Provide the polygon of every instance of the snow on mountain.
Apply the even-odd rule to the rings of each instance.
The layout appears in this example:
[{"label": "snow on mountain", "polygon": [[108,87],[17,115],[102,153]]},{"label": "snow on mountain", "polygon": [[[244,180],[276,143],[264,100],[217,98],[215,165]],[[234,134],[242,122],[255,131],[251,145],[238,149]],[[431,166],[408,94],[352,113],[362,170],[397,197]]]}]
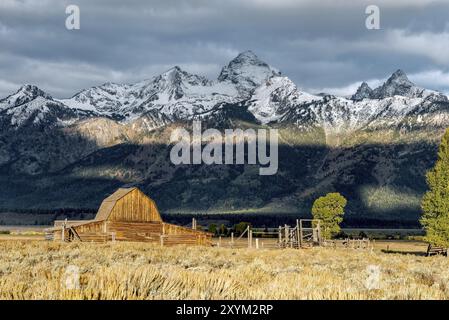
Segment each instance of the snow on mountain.
[{"label": "snow on mountain", "polygon": [[232,104],[246,108],[262,124],[290,122],[302,128],[313,127],[323,127],[328,134],[348,132],[364,128],[396,125],[411,114],[420,114],[420,110],[429,110],[428,105],[448,101],[447,97],[437,92],[421,88],[412,83],[402,70],[396,70],[382,86],[372,89],[364,81],[351,99],[329,95],[321,96],[312,95],[302,91],[287,77],[280,76],[280,73],[261,60],[250,50],[240,54],[222,69],[217,80],[210,80],[204,77],[187,72],[176,66],[157,76],[134,84],[124,84],[108,83],[81,91],[69,99],[56,100],[35,86],[25,85],[16,92],[0,101],[0,117],[7,117],[10,125],[17,126],[32,122],[39,122],[51,115],[54,122],[62,124],[72,122],[79,118],[94,117],[105,117],[122,122],[133,122],[141,117],[145,119],[136,122],[148,128],[156,128],[180,119],[186,120],[218,114],[222,117],[221,106]]},{"label": "snow on mountain", "polygon": [[280,72],[259,59],[252,51],[245,51],[229,62],[229,64],[223,68],[218,78],[219,82],[228,82],[235,85],[242,96],[247,96],[257,87],[264,83],[265,81],[273,76],[280,76]]},{"label": "snow on mountain", "polygon": [[71,108],[97,112],[106,114],[110,114],[114,112],[120,111],[121,106],[128,100],[128,91],[130,86],[126,84],[117,84],[108,82],[102,85],[83,90],[72,97],[73,98],[58,100]]},{"label": "snow on mountain", "polygon": [[183,118],[190,117],[196,114],[209,111],[214,107],[224,103],[232,103],[248,98],[254,89],[262,84],[268,79],[274,76],[278,76],[280,73],[261,60],[251,51],[247,51],[240,54],[223,68],[217,80],[211,81],[203,77],[189,73],[176,66],[161,74],[151,79],[142,81],[132,85],[126,84],[122,85],[110,83],[84,90],[69,99],[62,99],[61,102],[72,108],[94,111],[106,116],[114,117],[120,120],[137,118],[143,113],[152,110],[156,110],[168,116],[176,118]]},{"label": "snow on mountain", "polygon": [[186,118],[198,113],[204,112],[221,103],[236,101],[238,95],[234,86],[228,84],[215,81],[211,81],[201,76],[194,75],[182,70],[178,67],[175,67],[148,81],[144,81],[136,84],[131,87],[130,97],[131,97],[129,105],[124,106],[123,110],[129,117],[134,118],[143,112],[150,110],[157,110],[166,115],[177,118]]},{"label": "snow on mountain", "polygon": [[0,110],[5,109],[12,107],[18,106],[31,101],[38,97],[42,97],[50,100],[53,98],[51,96],[40,89],[33,85],[27,84],[24,85],[16,92],[3,99],[0,100]]},{"label": "snow on mountain", "polygon": [[430,90],[423,89],[418,87],[408,79],[407,75],[401,70],[398,70],[392,74],[392,75],[383,85],[373,90],[371,98],[378,99],[382,99],[393,96],[397,95],[412,98],[422,98],[432,93]]},{"label": "snow on mountain", "polygon": [[357,90],[355,94],[351,97],[351,100],[358,101],[360,101],[364,99],[369,99],[371,96],[373,92],[373,91],[366,82],[363,82]]},{"label": "snow on mountain", "polygon": [[59,101],[73,108],[78,108],[86,110],[93,110],[107,116],[116,116],[120,119],[135,119],[145,112],[156,110],[168,116],[178,118],[185,118],[196,113],[204,112],[220,103],[235,101],[238,95],[235,86],[217,81],[211,81],[201,76],[190,74],[176,66],[161,74],[151,79],[142,81],[132,85],[107,84],[82,91],[70,99],[64,99]]},{"label": "snow on mountain", "polygon": [[256,88],[250,99],[248,110],[262,123],[266,124],[267,123],[279,120],[285,112],[294,107],[314,100],[319,100],[322,98],[298,90],[295,84],[287,77],[274,76],[263,83],[263,84]]},{"label": "snow on mountain", "polygon": [[70,124],[84,117],[91,116],[92,114],[83,112],[82,110],[72,109],[68,107],[60,102],[56,101],[47,93],[33,85],[24,85],[15,93],[1,100],[0,101],[0,120],[3,125],[8,125],[13,128],[17,128],[27,124],[34,126],[45,125],[49,126]]},{"label": "snow on mountain", "polygon": [[371,89],[367,83],[363,82],[351,99],[355,101],[359,101],[365,99],[377,99],[379,100],[395,96],[401,96],[411,98],[424,98],[430,95],[439,93],[434,91],[421,88],[417,86],[412,82],[408,78],[404,71],[399,69],[391,75],[385,83],[377,88]]}]

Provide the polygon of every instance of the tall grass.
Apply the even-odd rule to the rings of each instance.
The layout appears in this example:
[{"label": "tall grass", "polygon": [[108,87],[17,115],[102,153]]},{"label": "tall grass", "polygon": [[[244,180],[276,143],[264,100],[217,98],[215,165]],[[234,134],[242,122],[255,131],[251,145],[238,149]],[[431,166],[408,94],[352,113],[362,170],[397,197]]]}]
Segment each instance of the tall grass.
[{"label": "tall grass", "polygon": [[[449,259],[442,257],[429,258],[412,255],[389,254],[348,249],[260,250],[193,247],[163,247],[139,243],[117,243],[103,244],[75,243],[67,244],[36,241],[1,241],[0,246],[0,299],[7,299],[449,299]],[[80,269],[79,289],[69,289],[63,284],[67,268],[72,265]],[[369,265],[380,266],[378,288],[370,289],[366,286]]]}]

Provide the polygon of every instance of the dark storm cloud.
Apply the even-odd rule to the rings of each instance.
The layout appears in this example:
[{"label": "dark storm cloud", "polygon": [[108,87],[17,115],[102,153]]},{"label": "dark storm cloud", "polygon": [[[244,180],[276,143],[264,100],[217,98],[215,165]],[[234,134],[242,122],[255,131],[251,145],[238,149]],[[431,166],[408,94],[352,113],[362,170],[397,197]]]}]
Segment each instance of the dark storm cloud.
[{"label": "dark storm cloud", "polygon": [[[447,15],[449,4],[445,1],[419,0],[374,1],[346,0],[303,1],[285,0],[239,0],[119,1],[1,0],[0,5],[0,96],[4,96],[24,83],[34,83],[58,97],[70,96],[80,89],[108,81],[131,82],[148,78],[177,64],[189,71],[215,78],[223,65],[241,51],[251,49],[263,59],[292,79],[299,87],[313,91],[329,91],[341,94],[349,93],[359,81],[369,80],[374,84],[398,68],[403,68],[419,85],[449,92],[449,29]],[[81,12],[81,30],[70,31],[65,28],[65,7],[70,4],[79,5]],[[381,30],[366,30],[365,25],[365,7],[370,4],[377,4],[381,10]]]}]

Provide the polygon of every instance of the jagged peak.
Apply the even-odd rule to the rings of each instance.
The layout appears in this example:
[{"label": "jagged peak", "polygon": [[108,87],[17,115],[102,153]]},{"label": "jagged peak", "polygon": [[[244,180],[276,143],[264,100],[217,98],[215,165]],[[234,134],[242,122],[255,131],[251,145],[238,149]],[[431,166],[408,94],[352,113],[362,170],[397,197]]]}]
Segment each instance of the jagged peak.
[{"label": "jagged peak", "polygon": [[11,107],[15,107],[29,102],[39,97],[44,99],[53,100],[50,94],[47,93],[36,86],[31,84],[24,84],[14,93],[10,95],[5,98],[0,100],[0,108],[2,109]]},{"label": "jagged peak", "polygon": [[202,76],[190,73],[184,70],[179,66],[175,65],[154,78],[153,81],[155,82],[159,82],[161,81],[166,82],[172,85],[179,85],[183,82],[188,83],[192,85],[207,85],[210,81],[206,78]]},{"label": "jagged peak", "polygon": [[182,70],[178,65],[176,65],[172,67],[162,73],[163,74],[182,73],[187,71]]},{"label": "jagged peak", "polygon": [[253,51],[249,50],[240,53],[234,58],[233,58],[225,68],[230,68],[234,66],[243,65],[254,65],[264,67],[271,68],[268,64],[260,59]]},{"label": "jagged peak", "polygon": [[364,81],[364,83],[363,81],[359,87],[359,89],[363,88],[370,89],[371,89],[371,88],[368,83]]},{"label": "jagged peak", "polygon": [[19,94],[21,93],[35,97],[40,96],[51,99],[51,96],[47,93],[35,85],[29,84],[23,84],[15,94]]},{"label": "jagged peak", "polygon": [[259,59],[257,55],[252,51],[251,50],[247,50],[238,54],[236,58],[234,59],[255,59],[253,60]]},{"label": "jagged peak", "polygon": [[402,69],[399,69],[397,70],[391,75],[390,79],[404,79],[408,80],[408,78],[406,74]]},{"label": "jagged peak", "polygon": [[236,85],[240,93],[246,95],[258,86],[265,82],[268,79],[274,76],[279,76],[280,72],[273,68],[263,61],[252,51],[248,50],[240,53],[233,59],[229,62],[227,66],[223,67],[217,81],[228,81]]},{"label": "jagged peak", "polygon": [[351,100],[356,101],[360,101],[371,97],[373,91],[371,87],[366,82],[362,82],[362,83],[358,88],[356,92],[351,98]]},{"label": "jagged peak", "polygon": [[392,97],[396,95],[410,97],[421,97],[425,94],[425,90],[416,86],[416,85],[409,80],[406,74],[403,70],[399,69],[393,73],[384,84],[377,88],[373,90],[372,97],[376,99],[381,99],[389,97]]}]

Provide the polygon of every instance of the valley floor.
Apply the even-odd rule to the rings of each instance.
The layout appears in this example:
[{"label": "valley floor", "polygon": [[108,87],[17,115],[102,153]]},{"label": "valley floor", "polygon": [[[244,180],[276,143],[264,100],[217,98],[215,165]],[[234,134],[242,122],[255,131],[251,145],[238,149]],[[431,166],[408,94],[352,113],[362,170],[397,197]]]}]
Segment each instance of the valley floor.
[{"label": "valley floor", "polygon": [[[445,257],[422,257],[423,244],[414,243],[412,251],[409,244],[398,242],[398,247],[378,242],[374,251],[364,250],[319,248],[299,250],[289,249],[240,249],[192,247],[163,247],[139,243],[110,243],[106,244],[76,243],[67,244],[42,241],[0,240],[0,299],[449,299],[449,259]],[[390,249],[389,253],[383,251],[387,245]]]}]

